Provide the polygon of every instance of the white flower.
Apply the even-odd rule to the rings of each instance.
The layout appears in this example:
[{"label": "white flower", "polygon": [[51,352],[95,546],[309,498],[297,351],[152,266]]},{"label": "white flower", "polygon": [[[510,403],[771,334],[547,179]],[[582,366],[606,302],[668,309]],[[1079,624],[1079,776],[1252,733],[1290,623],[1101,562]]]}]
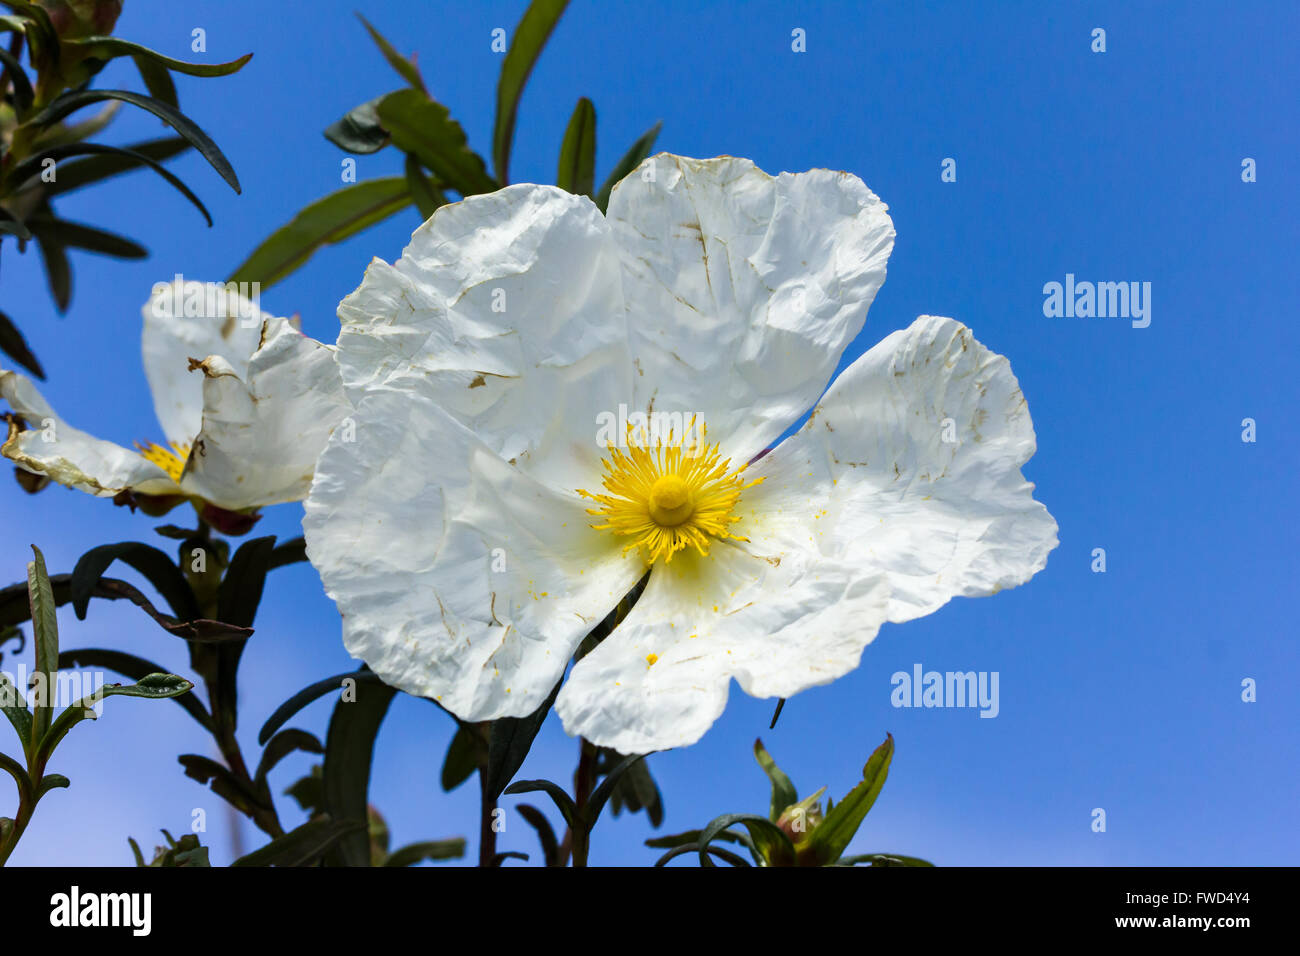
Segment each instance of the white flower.
[{"label": "white flower", "polygon": [[234,512],[305,498],[315,462],[331,430],[348,410],[332,348],[306,337],[290,321],[263,313],[251,302],[221,285],[178,281],[159,287],[144,308],[143,355],[145,370],[166,444],[146,444],[133,451],[66,425],[25,376],[0,369],[0,394],[21,422],[12,417],[2,453],[25,470],[101,497],[128,493],[133,501],[154,502],[155,513],[185,498]]},{"label": "white flower", "polygon": [[[1036,446],[1026,404],[1008,365],[952,319],[923,317],[856,360],[817,401],[884,279],[895,232],[884,204],[854,176],[822,170],[772,177],[740,159],[690,160],[663,154],[649,160],[615,189],[606,220],[589,201],[546,186],[520,185],[444,207],[419,229],[396,265],[373,261],[360,288],[342,302],[338,358],[356,420],[355,442],[332,438],[318,465],[304,521],[308,553],[342,612],[345,644],[389,683],[437,700],[467,721],[526,715],[544,702],[580,642],[649,570],[646,591],[612,635],[575,665],[556,705],[567,731],[628,753],[690,744],[723,712],[731,677],[752,695],[784,698],[852,671],[882,623],[927,615],[956,595],[987,595],[1028,580],[1056,544],[1056,525],[1019,471]],[[621,408],[671,417],[674,436],[642,429],[622,449],[602,446]],[[752,462],[815,404],[816,412],[803,430]]]}]

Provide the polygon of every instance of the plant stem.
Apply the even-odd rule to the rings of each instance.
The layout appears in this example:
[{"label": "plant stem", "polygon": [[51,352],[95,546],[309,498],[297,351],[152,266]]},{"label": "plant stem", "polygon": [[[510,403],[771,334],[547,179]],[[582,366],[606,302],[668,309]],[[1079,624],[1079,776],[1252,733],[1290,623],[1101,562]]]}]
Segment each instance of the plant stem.
[{"label": "plant stem", "polygon": [[[580,738],[580,755],[574,778],[575,804],[579,817],[583,813],[595,786],[595,763],[598,752],[597,747],[584,738]],[[566,837],[566,842],[571,844],[574,867],[587,867],[589,847],[589,832],[581,825],[570,829],[570,833]]]}]

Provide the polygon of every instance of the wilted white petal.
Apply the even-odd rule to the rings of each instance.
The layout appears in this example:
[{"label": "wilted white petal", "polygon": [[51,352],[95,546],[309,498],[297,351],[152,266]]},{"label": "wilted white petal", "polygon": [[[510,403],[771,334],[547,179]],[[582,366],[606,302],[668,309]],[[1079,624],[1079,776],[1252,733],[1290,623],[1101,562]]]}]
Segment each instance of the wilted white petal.
[{"label": "wilted white petal", "polygon": [[660,153],[620,183],[613,192],[608,215],[622,253],[630,348],[636,361],[636,408],[698,413],[719,438],[726,435],[725,450],[743,461],[762,450],[812,406],[829,380],[845,347],[861,328],[869,305],[883,282],[895,232],[885,205],[855,175],[825,170],[771,177],[746,160],[727,157],[698,161]]},{"label": "wilted white petal", "polygon": [[689,550],[653,570],[643,596],[613,634],[575,665],[555,705],[567,731],[627,754],[688,745],[698,740],[724,710],[732,676],[748,694],[759,697],[787,697],[812,686],[828,683],[856,668],[863,649],[876,635],[888,602],[888,585],[881,572],[824,558],[811,550],[797,549],[779,557],[760,558],[730,544],[719,544],[705,557]]},{"label": "wilted white petal", "polygon": [[355,441],[337,428],[318,464],[303,523],[309,556],[342,613],[345,645],[389,683],[411,693],[434,698],[465,720],[481,720],[532,713],[553,689],[578,643],[630,589],[644,570],[634,556],[622,557],[622,542],[590,530],[582,499],[550,489],[503,459],[442,410],[422,378],[410,377],[369,394],[355,411]]},{"label": "wilted white petal", "polygon": [[49,476],[53,481],[99,496],[113,496],[128,489],[151,495],[171,495],[180,493],[179,487],[165,471],[139,454],[108,441],[95,438],[66,424],[40,394],[30,380],[18,373],[0,370],[0,395],[13,411],[26,420],[27,430],[19,431],[13,425],[2,450],[4,455],[28,471]]},{"label": "wilted white petal", "polygon": [[442,207],[415,234],[394,266],[375,259],[368,268],[362,285],[340,304],[339,364],[352,402],[376,390],[407,387],[400,380],[417,375],[440,405],[497,454],[555,488],[571,491],[598,469],[597,418],[630,398],[632,368],[628,352],[618,258],[605,220],[591,201],[549,186],[518,185]]},{"label": "wilted white petal", "polygon": [[965,326],[949,318],[923,316],[870,349],[837,378],[804,428],[755,464],[751,472],[767,479],[743,498],[743,522],[756,553],[777,554],[796,549],[810,550],[848,566],[879,570],[888,576],[890,587],[888,619],[897,623],[928,614],[956,596],[982,596],[1023,583],[1045,567],[1048,553],[1057,545],[1057,525],[1020,472],[1037,447],[1027,404],[1007,360],[982,346]]},{"label": "wilted white petal", "polygon": [[202,378],[204,404],[202,426],[181,482],[186,492],[231,510],[302,500],[308,493],[315,463],[335,425],[351,410],[344,396],[333,348],[305,336],[283,318],[266,320],[262,344],[251,357],[242,376],[222,356],[208,356],[192,375]]},{"label": "wilted white petal", "polygon": [[202,377],[191,372],[190,360],[199,361],[210,355],[221,355],[240,379],[246,374],[249,358],[259,346],[263,322],[270,317],[252,302],[222,284],[176,281],[158,286],[142,310],[144,321],[142,351],[146,376],[153,395],[155,411],[167,440],[177,445],[189,445],[201,428],[204,404]]}]

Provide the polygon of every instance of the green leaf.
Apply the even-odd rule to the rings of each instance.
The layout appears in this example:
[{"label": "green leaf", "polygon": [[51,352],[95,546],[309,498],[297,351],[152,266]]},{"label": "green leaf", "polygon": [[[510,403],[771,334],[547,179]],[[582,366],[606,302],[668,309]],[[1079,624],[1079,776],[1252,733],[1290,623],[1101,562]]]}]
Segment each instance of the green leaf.
[{"label": "green leaf", "polygon": [[596,148],[596,116],[594,105],[587,97],[579,98],[563,138],[557,172],[556,185],[570,192],[590,196],[594,189],[595,154]]},{"label": "green leaf", "polygon": [[633,144],[616,165],[596,195],[595,202],[603,213],[607,211],[613,188],[623,179],[637,168],[650,154],[662,126],[662,122],[657,122]]},{"label": "green leaf", "polygon": [[446,196],[424,174],[416,157],[408,152],[406,156],[404,170],[411,194],[422,217],[426,220],[441,206],[448,202]]},{"label": "green leaf", "polygon": [[321,776],[322,768],[320,764],[315,764],[308,775],[301,778],[285,790],[284,794],[291,797],[298,803],[300,808],[311,816],[315,816],[321,809],[322,802],[321,787]]},{"label": "green leaf", "polygon": [[405,80],[414,88],[423,92],[425,87],[419,72],[412,61],[398,53],[394,47],[362,16],[358,13],[358,18],[364,26],[390,66]]},{"label": "green leaf", "polygon": [[307,561],[305,539],[300,536],[277,545],[272,552],[269,564],[269,570],[295,563]]},{"label": "green leaf", "polygon": [[446,793],[457,788],[475,772],[479,765],[481,744],[476,733],[469,727],[463,725],[458,728],[449,745],[441,771],[441,787]]},{"label": "green leaf", "polygon": [[15,106],[20,117],[32,106],[34,92],[29,79],[17,57],[0,46],[0,63],[8,72],[8,77],[12,85]]},{"label": "green leaf", "polygon": [[690,843],[671,849],[657,860],[653,866],[658,867],[664,867],[671,859],[691,853],[711,854],[735,867],[752,867],[751,863],[738,855],[720,847],[710,845],[702,848],[694,843]]},{"label": "green leaf", "polygon": [[122,102],[114,100],[109,102],[90,118],[68,125],[55,125],[46,129],[37,136],[33,145],[37,150],[84,141],[104,130],[111,123],[122,108]]},{"label": "green leaf", "polygon": [[275,536],[267,536],[246,541],[234,554],[219,589],[218,598],[218,619],[225,623],[243,627],[251,627],[260,603],[276,540]]},{"label": "green leaf", "polygon": [[147,57],[138,55],[131,57],[150,95],[174,108],[179,108],[177,89],[166,67]]},{"label": "green leaf", "polygon": [[120,542],[93,548],[80,557],[71,575],[71,600],[78,619],[84,620],[95,588],[109,567],[116,561],[120,560],[144,576],[165,600],[177,618],[183,621],[195,620],[202,616],[197,601],[184,574],[166,552],[152,546],[138,542]]},{"label": "green leaf", "polygon": [[777,765],[764,746],[761,739],[756,739],[754,746],[755,755],[758,762],[771,781],[771,790],[770,819],[776,821],[787,808],[798,801],[797,791],[790,779]]},{"label": "green leaf", "polygon": [[388,855],[383,864],[386,867],[406,867],[427,859],[436,861],[461,858],[465,855],[466,841],[462,838],[453,838],[444,840],[419,842],[401,847]]},{"label": "green leaf", "polygon": [[51,726],[54,703],[54,693],[58,664],[58,633],[55,601],[42,552],[33,544],[34,560],[27,564],[28,592],[35,647],[35,669],[38,679],[43,675],[44,687],[35,702],[30,741],[31,745],[39,750],[38,744],[46,735]]},{"label": "green leaf", "polygon": [[70,265],[63,245],[55,238],[38,231],[37,242],[50,289],[57,308],[61,313],[66,311],[70,303],[72,277]]},{"label": "green leaf", "polygon": [[813,828],[806,841],[801,842],[800,855],[809,852],[818,865],[828,865],[838,860],[850,842],[877,798],[886,780],[894,749],[892,733],[872,754],[863,769],[863,780],[828,812],[820,824]]},{"label": "green leaf", "polygon": [[353,185],[314,202],[302,210],[287,224],[268,237],[232,274],[230,281],[259,281],[264,290],[296,270],[324,245],[337,243],[393,215],[413,204],[405,176],[375,179]]},{"label": "green leaf", "polygon": [[67,220],[50,219],[33,220],[33,227],[39,225],[41,239],[52,238],[65,248],[76,248],[124,259],[138,259],[147,257],[149,251],[139,244],[127,238],[95,227]]},{"label": "green leaf", "polygon": [[29,752],[33,737],[32,730],[32,717],[23,694],[6,673],[0,670],[0,708],[16,731],[25,753]]},{"label": "green leaf", "polygon": [[355,107],[324,130],[324,136],[332,143],[347,152],[365,155],[375,153],[389,144],[391,136],[379,121],[376,108],[384,96],[380,96]]},{"label": "green leaf", "polygon": [[194,63],[173,59],[142,45],[112,36],[93,36],[72,40],[63,39],[62,44],[66,49],[79,51],[84,57],[102,60],[107,60],[128,55],[138,61],[143,59],[167,70],[198,77],[212,77],[230,75],[238,71],[252,58],[253,54],[249,53],[235,60],[223,63],[211,64]]},{"label": "green leaf", "polygon": [[548,867],[559,867],[559,844],[555,833],[549,821],[539,809],[529,804],[520,804],[515,808],[534,829],[537,833],[543,852],[544,865]]},{"label": "green leaf", "polygon": [[[60,195],[134,169],[143,164],[163,174],[168,172],[158,164],[191,148],[190,144],[181,137],[166,136],[118,147],[92,143],[73,143],[49,148],[38,154],[43,158],[47,156],[59,159],[75,155],[86,155],[92,157],[59,164],[56,181],[42,185],[48,195]],[[14,169],[24,168],[29,159]],[[33,175],[40,170],[33,170],[28,175]]]},{"label": "green leaf", "polygon": [[493,140],[493,158],[497,181],[503,186],[509,183],[509,163],[519,102],[526,82],[549,37],[567,6],[567,0],[533,0],[516,28],[503,62],[498,84],[496,116]]},{"label": "green leaf", "polygon": [[794,864],[795,849],[786,833],[769,819],[753,814],[723,814],[710,822],[701,833],[698,845],[701,866],[710,867],[714,865],[705,851],[721,832],[738,823],[747,829],[756,854],[770,866],[785,866]]},{"label": "green leaf", "polygon": [[[98,647],[60,652],[59,665],[62,670],[77,667],[105,668],[137,681],[150,674],[163,672],[163,668],[151,661],[123,652]],[[208,712],[195,694],[191,691],[172,698],[202,726],[210,732],[215,728]]]},{"label": "green leaf", "polygon": [[223,765],[212,759],[201,755],[187,754],[178,757],[178,761],[184,769],[187,776],[209,786],[212,791],[236,809],[252,818],[263,805],[262,796],[250,789],[242,780]]},{"label": "green leaf", "polygon": [[8,315],[0,310],[0,350],[39,379],[44,380],[45,374],[42,367],[14,322]]},{"label": "green leaf", "polygon": [[582,824],[577,808],[572,799],[559,785],[547,780],[524,780],[513,783],[503,791],[507,795],[512,795],[533,792],[544,792],[550,797],[560,811],[568,826],[575,829]]},{"label": "green leaf", "polygon": [[[694,849],[704,831],[700,830],[690,830],[682,833],[645,840],[645,846],[652,848],[673,848],[690,845]],[[723,829],[717,832],[713,837],[714,841],[721,840],[751,847],[751,842],[747,836]]]},{"label": "green leaf", "polygon": [[592,793],[583,809],[582,816],[587,829],[592,829],[602,810],[620,779],[632,766],[643,760],[645,755],[631,755],[624,758],[608,772],[604,779]]},{"label": "green leaf", "polygon": [[70,781],[66,776],[59,774],[45,774],[42,778],[35,792],[35,798],[38,802],[45,794],[54,789],[65,789],[70,787]]},{"label": "green leaf", "polygon": [[[322,775],[323,809],[336,820],[367,821],[368,789],[375,737],[396,692],[396,688],[380,683],[357,684],[355,701],[340,700],[335,706],[328,729]],[[370,859],[369,843],[363,828],[360,832],[349,834],[339,841],[332,858],[346,866],[368,866]]]},{"label": "green leaf", "polygon": [[499,185],[491,178],[481,157],[468,148],[466,136],[460,124],[452,119],[446,107],[417,90],[399,90],[382,98],[376,108],[379,120],[390,133],[394,145],[405,152],[415,154],[422,164],[441,182],[464,195],[493,192]]},{"label": "green leaf", "polygon": [[[33,785],[27,771],[18,761],[0,751],[0,767],[9,773],[13,778],[22,796],[31,792]],[[1,846],[4,841],[0,841]]]},{"label": "green leaf", "polygon": [[342,680],[352,678],[359,684],[364,682],[381,683],[377,675],[365,669],[356,671],[346,672],[318,681],[299,691],[279,706],[259,731],[258,743],[265,746],[274,733],[303,708],[317,699],[332,691],[337,692],[342,689]]},{"label": "green leaf", "polygon": [[522,718],[502,718],[492,722],[489,737],[489,751],[485,792],[485,799],[495,800],[503,791],[522,765],[560,690],[561,682],[557,682],[547,699],[529,716]]},{"label": "green leaf", "polygon": [[359,836],[365,840],[366,822],[347,820],[341,821],[319,818],[308,822],[273,840],[265,846],[232,862],[231,866],[267,866],[298,867],[314,865],[329,851],[344,840]]},{"label": "green leaf", "polygon": [[32,234],[26,224],[21,220],[4,208],[0,206],[0,233],[12,234],[25,241],[32,239]]},{"label": "green leaf", "polygon": [[48,126],[86,105],[111,99],[129,103],[147,111],[161,119],[194,146],[237,193],[241,192],[238,179],[229,161],[208,135],[192,121],[177,110],[158,99],[124,90],[97,90],[87,89],[62,94],[28,122],[37,126]]},{"label": "green leaf", "polygon": [[254,782],[259,789],[265,788],[268,774],[279,762],[292,753],[299,751],[315,754],[323,754],[324,748],[315,735],[303,730],[290,728],[277,733],[270,741],[265,748],[256,771]]},{"label": "green leaf", "polygon": [[[632,813],[645,812],[652,827],[658,828],[663,823],[664,811],[662,796],[646,761],[631,765],[617,783],[610,797],[610,808],[616,818],[624,808]],[[601,759],[597,766],[598,774],[607,773],[606,761],[612,759],[616,762],[624,756],[606,748],[600,748]]]},{"label": "green leaf", "polygon": [[845,857],[841,857],[833,866],[853,866],[864,863],[868,863],[872,866],[881,867],[932,867],[936,865],[920,858],[889,853],[874,853]]},{"label": "green leaf", "polygon": [[105,698],[112,696],[125,696],[152,699],[164,699],[181,695],[191,690],[194,686],[190,681],[173,674],[155,673],[140,679],[137,683],[130,685],[106,685],[63,710],[41,738],[36,751],[37,760],[48,759],[58,744],[76,724],[87,718],[95,719],[94,706]]}]

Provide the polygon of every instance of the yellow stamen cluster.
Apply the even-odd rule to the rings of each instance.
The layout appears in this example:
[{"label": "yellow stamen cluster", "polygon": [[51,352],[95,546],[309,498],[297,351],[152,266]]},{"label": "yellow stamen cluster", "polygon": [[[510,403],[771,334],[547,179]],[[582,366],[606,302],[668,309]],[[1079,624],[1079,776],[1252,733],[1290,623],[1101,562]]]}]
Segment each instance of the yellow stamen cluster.
[{"label": "yellow stamen cluster", "polygon": [[649,565],[661,559],[668,563],[677,552],[691,546],[706,556],[712,539],[749,540],[730,533],[730,526],[741,519],[733,512],[743,491],[763,481],[762,477],[745,483],[742,476],[747,464],[729,473],[730,459],[720,460],[719,445],[704,443],[708,433],[702,428],[698,438],[694,437],[694,420],[685,433],[693,436],[689,446],[670,432],[666,441],[643,444],[632,427],[628,427],[627,452],[614,447],[603,461],[605,495],[578,489],[578,493],[599,503],[587,513],[604,520],[592,528],[632,538],[623,552],[643,546]]},{"label": "yellow stamen cluster", "polygon": [[182,474],[191,449],[191,444],[170,442],[170,450],[152,442],[142,444],[137,442],[136,447],[144,458],[162,469],[174,481],[179,483]]}]

